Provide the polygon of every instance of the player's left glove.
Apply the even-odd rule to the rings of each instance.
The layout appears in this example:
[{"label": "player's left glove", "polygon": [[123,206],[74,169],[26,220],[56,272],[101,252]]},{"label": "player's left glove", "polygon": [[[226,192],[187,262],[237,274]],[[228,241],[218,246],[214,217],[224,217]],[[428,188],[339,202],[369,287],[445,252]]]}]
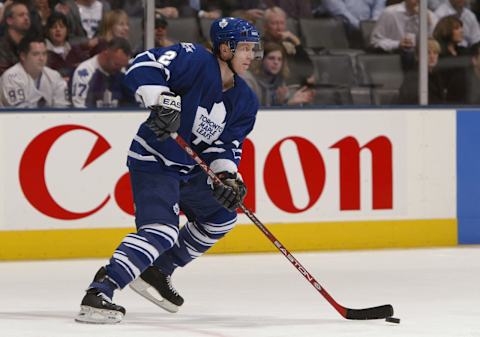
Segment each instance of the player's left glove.
[{"label": "player's left glove", "polygon": [[239,174],[224,171],[216,174],[220,179],[223,183],[223,185],[217,184],[213,184],[213,194],[216,200],[225,208],[231,212],[235,211],[240,205],[243,201],[247,192],[246,186],[241,178]]},{"label": "player's left glove", "polygon": [[147,107],[152,111],[146,122],[146,124],[156,135],[159,141],[163,141],[169,137],[170,133],[176,132],[180,128],[181,118],[180,114],[181,110],[181,97],[171,92],[163,92],[159,97],[158,103],[159,104]]}]

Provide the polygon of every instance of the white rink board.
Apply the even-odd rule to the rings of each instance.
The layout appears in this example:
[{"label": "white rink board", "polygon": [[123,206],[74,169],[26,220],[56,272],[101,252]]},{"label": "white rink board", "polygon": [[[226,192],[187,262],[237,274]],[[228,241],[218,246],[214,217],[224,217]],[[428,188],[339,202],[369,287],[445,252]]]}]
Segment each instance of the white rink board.
[{"label": "white rink board", "polygon": [[[259,112],[256,126],[249,138],[255,147],[255,212],[263,222],[311,222],[358,220],[433,219],[456,218],[455,183],[455,110],[269,110]],[[0,177],[4,183],[0,188],[0,230],[92,228],[103,227],[124,227],[133,225],[133,217],[120,209],[115,201],[114,188],[119,178],[128,171],[125,165],[127,150],[140,122],[147,117],[144,111],[130,112],[108,112],[30,113],[24,112],[0,114],[0,147],[3,159],[0,165]],[[265,170],[265,159],[279,141],[291,137],[300,137],[315,147],[325,164],[324,188],[308,210],[294,213],[283,210],[270,199],[264,182],[264,175],[279,171],[280,167],[270,167]],[[392,145],[392,207],[387,209],[372,209],[372,157],[368,150],[362,150],[360,157],[360,208],[355,210],[340,210],[339,167],[339,150],[330,147],[346,137],[353,137],[361,147],[377,137],[386,137]],[[52,128],[61,128],[66,125],[77,125],[83,128],[65,133],[54,142],[46,156],[45,179],[48,190],[57,203],[70,212],[82,213],[92,210],[108,198],[104,206],[95,213],[76,220],[60,220],[42,214],[26,200],[19,182],[20,161],[28,144],[41,133]],[[299,153],[293,141],[285,141],[280,148],[289,188],[294,206],[301,210],[312,201],[309,197],[307,182],[299,161]],[[82,168],[94,144],[98,139],[111,146],[83,169]],[[242,214],[239,223],[250,223]]]}]

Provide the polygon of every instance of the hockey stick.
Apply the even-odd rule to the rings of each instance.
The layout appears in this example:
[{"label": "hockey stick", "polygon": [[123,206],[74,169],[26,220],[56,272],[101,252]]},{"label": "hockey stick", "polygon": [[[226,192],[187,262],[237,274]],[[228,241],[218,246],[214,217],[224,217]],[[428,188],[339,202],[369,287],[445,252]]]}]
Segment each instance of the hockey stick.
[{"label": "hockey stick", "polygon": [[[291,263],[305,278],[337,311],[341,315],[346,319],[357,320],[383,319],[393,316],[393,308],[390,304],[375,307],[360,309],[355,309],[347,308],[339,304],[333,298],[300,263],[275,237],[255,215],[255,214],[242,203],[240,207],[251,221],[261,230],[264,234]],[[216,184],[224,184],[210,168],[186,142],[181,136],[173,132],[170,136],[181,146],[212,180]]]}]

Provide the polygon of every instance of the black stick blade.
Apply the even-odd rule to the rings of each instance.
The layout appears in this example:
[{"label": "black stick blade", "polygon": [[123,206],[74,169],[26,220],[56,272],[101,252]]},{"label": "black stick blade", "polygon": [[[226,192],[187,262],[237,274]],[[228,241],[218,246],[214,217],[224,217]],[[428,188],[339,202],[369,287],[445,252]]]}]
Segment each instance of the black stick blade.
[{"label": "black stick blade", "polygon": [[345,318],[353,320],[363,320],[384,319],[393,316],[394,313],[392,305],[383,305],[375,307],[362,309],[347,309]]}]

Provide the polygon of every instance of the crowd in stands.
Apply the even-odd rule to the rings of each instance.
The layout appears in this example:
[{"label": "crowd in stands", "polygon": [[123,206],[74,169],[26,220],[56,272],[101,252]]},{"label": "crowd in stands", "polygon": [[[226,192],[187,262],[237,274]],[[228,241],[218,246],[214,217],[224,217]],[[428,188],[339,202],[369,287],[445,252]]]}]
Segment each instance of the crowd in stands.
[{"label": "crowd in stands", "polygon": [[[208,28],[213,20],[223,16],[238,16],[254,22],[262,34],[265,58],[254,62],[243,78],[257,95],[262,106],[283,106],[345,104],[418,104],[419,8],[418,0],[155,0],[155,47],[167,47],[179,42],[201,43],[208,47]],[[143,49],[144,10],[142,1],[133,0],[0,0],[0,107],[30,108],[45,107],[67,108],[134,107],[138,104],[123,85],[122,79],[129,60]],[[428,71],[430,104],[480,104],[480,0],[426,0],[428,7]]]}]

